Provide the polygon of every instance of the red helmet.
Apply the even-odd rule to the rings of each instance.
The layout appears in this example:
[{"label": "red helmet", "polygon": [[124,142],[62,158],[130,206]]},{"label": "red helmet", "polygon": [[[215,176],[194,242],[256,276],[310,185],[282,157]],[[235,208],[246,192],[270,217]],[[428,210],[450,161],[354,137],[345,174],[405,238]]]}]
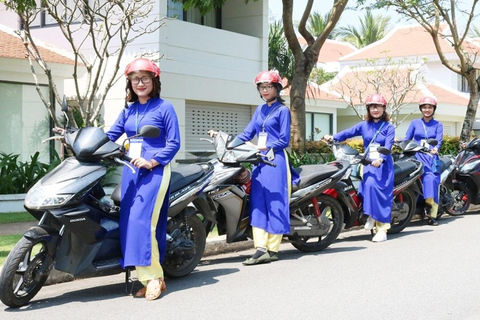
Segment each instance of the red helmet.
[{"label": "red helmet", "polygon": [[127,66],[124,73],[126,77],[133,72],[144,71],[150,72],[154,74],[154,77],[159,77],[161,72],[159,67],[151,60],[146,58],[138,58],[134,60],[129,64]]},{"label": "red helmet", "polygon": [[282,80],[277,70],[267,70],[267,71],[263,71],[257,74],[254,81],[255,84],[258,85],[261,83],[278,83],[283,89]]},{"label": "red helmet", "polygon": [[372,95],[367,98],[365,104],[368,108],[369,105],[375,104],[379,104],[383,106],[385,106],[387,105],[387,101],[386,100],[381,94],[377,93]]},{"label": "red helmet", "polygon": [[424,96],[420,101],[419,104],[420,110],[423,105],[432,105],[434,108],[435,111],[437,106],[437,101],[432,97],[428,96]]}]

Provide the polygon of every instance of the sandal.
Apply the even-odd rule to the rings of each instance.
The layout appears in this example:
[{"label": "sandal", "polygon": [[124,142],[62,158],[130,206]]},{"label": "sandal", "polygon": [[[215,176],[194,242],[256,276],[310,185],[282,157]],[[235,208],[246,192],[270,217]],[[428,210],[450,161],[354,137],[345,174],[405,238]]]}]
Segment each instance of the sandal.
[{"label": "sandal", "polygon": [[166,291],[166,285],[163,279],[159,278],[160,279],[149,280],[146,288],[145,295],[146,300],[151,301],[158,299],[160,297],[161,293]]}]

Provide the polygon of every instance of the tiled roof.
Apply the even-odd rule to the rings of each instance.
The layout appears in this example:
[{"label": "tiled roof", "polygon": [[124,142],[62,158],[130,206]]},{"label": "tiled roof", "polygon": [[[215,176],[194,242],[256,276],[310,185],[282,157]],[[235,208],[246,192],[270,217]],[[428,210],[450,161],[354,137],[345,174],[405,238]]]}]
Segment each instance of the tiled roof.
[{"label": "tiled roof", "polygon": [[[320,90],[331,94],[325,95],[321,99],[329,99],[327,97],[332,97],[335,102],[341,99],[340,92],[343,92],[345,96],[349,97],[350,93],[342,83],[354,88],[355,94],[350,97],[355,105],[362,103],[357,95],[360,91],[367,95],[376,92],[375,88],[369,84],[365,84],[365,81],[357,81],[356,78],[366,78],[368,70],[357,71],[355,74],[350,68],[345,68],[335,79],[322,85]],[[467,105],[469,101],[468,95],[439,84],[425,83],[419,83],[409,90],[405,97],[405,101],[417,101],[425,95],[434,96],[440,105],[442,104]],[[408,77],[408,68],[396,70],[400,78]],[[386,97],[387,101],[391,99],[392,93],[385,90],[379,92]],[[362,97],[363,102],[366,96]]]},{"label": "tiled roof", "polygon": [[[335,40],[327,39],[323,45],[319,53],[318,62],[324,63],[333,62],[337,62],[340,58],[350,54],[358,49],[349,43]],[[299,37],[298,39],[301,46],[303,47],[307,45],[306,41],[303,37]]]},{"label": "tiled roof", "polygon": [[[0,58],[27,59],[25,55],[26,50],[19,36],[15,34],[0,30]],[[68,64],[72,64],[75,62],[73,60],[50,49],[46,48],[42,46],[38,46],[40,53],[46,62],[53,63]]]},{"label": "tiled roof", "polygon": [[[360,60],[390,57],[423,56],[433,55],[438,56],[437,52],[430,34],[420,25],[400,26],[395,28],[390,32],[384,38],[340,59],[340,61],[345,61]],[[465,39],[464,48],[469,52],[473,54],[480,52],[480,43]],[[454,49],[447,39],[440,39],[440,45],[444,54],[454,53]]]}]

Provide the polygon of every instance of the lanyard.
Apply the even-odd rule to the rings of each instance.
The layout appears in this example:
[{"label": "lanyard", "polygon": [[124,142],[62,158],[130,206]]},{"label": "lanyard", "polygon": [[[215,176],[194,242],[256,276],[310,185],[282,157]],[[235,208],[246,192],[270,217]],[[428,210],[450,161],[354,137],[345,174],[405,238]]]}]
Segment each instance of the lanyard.
[{"label": "lanyard", "polygon": [[422,123],[424,129],[425,135],[425,139],[428,139],[428,132],[424,122],[423,120]]},{"label": "lanyard", "polygon": [[371,143],[375,143],[376,139],[377,136],[385,123],[386,122],[382,122],[382,123],[380,127],[376,132],[373,137],[371,141],[368,145],[366,149],[364,150],[368,150],[368,149]]},{"label": "lanyard", "polygon": [[150,98],[147,103],[144,110],[142,117],[139,120],[138,117],[138,113],[140,105],[140,103],[136,106],[137,110],[136,108],[135,126],[136,132],[138,135],[139,124],[141,120],[145,117],[146,113],[147,110],[152,99]]},{"label": "lanyard", "polygon": [[273,106],[269,113],[267,115],[265,119],[262,124],[261,128],[262,130],[260,131],[264,132],[265,124],[266,122],[269,118],[273,112],[277,107],[277,105]]}]

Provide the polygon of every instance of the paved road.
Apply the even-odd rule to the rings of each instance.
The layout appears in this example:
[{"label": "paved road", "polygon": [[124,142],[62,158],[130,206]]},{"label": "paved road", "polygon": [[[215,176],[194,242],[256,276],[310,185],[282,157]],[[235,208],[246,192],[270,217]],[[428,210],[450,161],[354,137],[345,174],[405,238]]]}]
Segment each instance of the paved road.
[{"label": "paved road", "polygon": [[480,234],[477,229],[480,224],[480,213],[471,213],[466,216],[442,219],[438,227],[426,226],[415,223],[400,234],[392,236],[385,243],[372,243],[370,234],[363,230],[342,233],[339,240],[321,253],[304,254],[296,250],[289,244],[282,244],[280,261],[264,265],[245,267],[241,263],[253,250],[207,257],[190,276],[180,279],[167,279],[168,290],[158,301],[150,302],[125,295],[122,275],[76,281],[44,287],[29,306],[14,311],[0,304],[0,319],[12,319],[209,319],[383,319],[435,320],[480,319]]}]

